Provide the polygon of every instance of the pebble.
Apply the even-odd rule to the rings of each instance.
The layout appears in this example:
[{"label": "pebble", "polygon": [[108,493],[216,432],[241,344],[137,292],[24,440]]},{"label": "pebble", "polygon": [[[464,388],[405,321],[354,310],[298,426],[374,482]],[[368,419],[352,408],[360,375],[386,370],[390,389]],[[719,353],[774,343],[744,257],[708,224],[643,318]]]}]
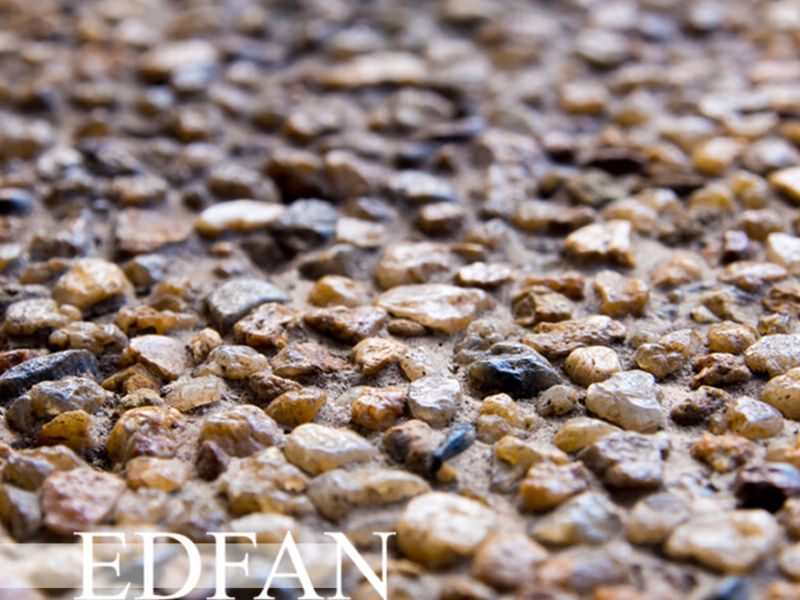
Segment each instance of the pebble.
[{"label": "pebble", "polygon": [[607,436],[622,431],[617,427],[602,420],[581,416],[567,420],[557,431],[552,440],[553,444],[563,451],[572,453],[580,451]]},{"label": "pebble", "polygon": [[413,243],[400,243],[389,245],[383,253],[375,271],[375,278],[381,288],[386,289],[411,284],[426,283],[442,277],[450,272],[454,266],[454,258],[449,248],[443,244],[431,242],[415,242]]},{"label": "pebble", "polygon": [[703,264],[697,256],[688,252],[679,251],[674,253],[670,258],[658,264],[652,272],[651,279],[654,285],[659,288],[674,287],[681,286],[699,280],[702,275]]},{"label": "pebble", "polygon": [[592,81],[573,81],[563,84],[559,91],[561,103],[565,111],[569,113],[583,115],[598,115],[604,112],[605,107],[609,105],[610,99],[608,91],[605,87]]},{"label": "pebble", "polygon": [[120,267],[107,261],[96,258],[82,258],[73,263],[69,270],[58,279],[53,290],[53,298],[61,304],[71,304],[85,311],[101,302],[106,309],[126,302],[133,297],[133,287]]},{"label": "pebble", "polygon": [[37,494],[8,485],[1,485],[0,490],[0,517],[15,540],[22,542],[30,539],[35,536],[42,523],[42,517]]},{"label": "pebble", "polygon": [[767,260],[786,268],[789,272],[794,274],[800,272],[800,238],[789,234],[781,233],[772,233],[767,236],[766,243]]},{"label": "pebble", "polygon": [[340,469],[334,469],[316,477],[309,483],[308,496],[323,516],[331,520],[339,520],[347,516],[353,509],[367,507],[379,507],[389,504],[399,502],[430,491],[430,485],[419,476],[399,470],[385,469],[361,469],[354,471],[347,471]]},{"label": "pebble", "polygon": [[659,487],[662,483],[664,472],[663,460],[668,453],[669,442],[660,436],[646,435],[630,432],[619,432],[603,437],[581,451],[579,458],[591,470],[609,487],[627,489],[651,489]]},{"label": "pebble", "polygon": [[116,246],[121,253],[134,255],[155,252],[171,244],[178,244],[186,241],[191,232],[191,228],[181,220],[159,213],[135,209],[128,209],[120,212],[115,223],[113,233]]},{"label": "pebble", "polygon": [[543,543],[565,546],[580,544],[600,544],[608,541],[618,532],[622,525],[614,504],[599,492],[587,491],[565,501],[552,512],[539,519],[533,526],[531,532],[534,538]]},{"label": "pebble", "polygon": [[564,365],[564,369],[569,378],[576,384],[586,387],[593,383],[604,381],[617,372],[621,371],[620,361],[616,353],[613,349],[602,346],[590,346],[582,348],[577,348],[568,355]]},{"label": "pebble", "polygon": [[536,568],[548,555],[547,550],[522,532],[498,532],[489,535],[480,545],[475,553],[472,563],[472,571],[475,576],[496,588],[503,590],[512,590],[518,588],[533,579]]},{"label": "pebble", "polygon": [[98,376],[98,366],[96,358],[90,353],[85,350],[66,350],[32,358],[10,368],[0,375],[0,397],[9,398],[14,398],[30,390],[34,385],[43,381],[50,381],[69,376],[79,376],[88,375],[94,377]]},{"label": "pebble", "polygon": [[746,261],[737,261],[728,265],[718,278],[721,282],[733,285],[747,292],[755,292],[767,284],[787,278],[790,274],[785,268],[777,264],[770,262]]},{"label": "pebble", "polygon": [[158,46],[141,56],[138,67],[140,72],[151,81],[158,82],[166,80],[181,70],[195,68],[212,68],[217,63],[218,57],[217,51],[211,43],[200,39],[188,39]]},{"label": "pebble", "polygon": [[180,490],[189,478],[191,474],[187,464],[177,459],[170,459],[142,456],[130,460],[126,465],[126,478],[128,486],[133,489],[144,488],[157,489],[168,493]]},{"label": "pebble", "polygon": [[245,279],[236,279],[226,282],[209,294],[206,300],[212,323],[220,330],[227,330],[254,308],[259,305],[268,302],[285,302],[288,298],[283,290],[269,282],[256,279]]},{"label": "pebble", "polygon": [[389,457],[398,462],[405,465],[408,469],[425,477],[429,477],[435,473],[433,456],[436,448],[433,429],[425,422],[415,419],[411,419],[390,428],[385,432],[383,439],[383,445]]},{"label": "pebble", "polygon": [[161,335],[145,335],[131,338],[128,350],[136,360],[154,368],[165,377],[172,380],[176,379],[188,369],[190,365],[188,354],[183,344],[174,338]]},{"label": "pebble", "polygon": [[484,291],[473,288],[465,288],[444,284],[399,285],[385,292],[375,301],[376,305],[398,317],[410,319],[433,329],[437,329],[449,334],[453,334],[465,328],[476,318],[479,313],[491,307],[493,301]]},{"label": "pebble", "polygon": [[322,307],[333,306],[357,307],[366,303],[367,295],[361,284],[349,278],[338,275],[325,275],[315,282],[309,294],[308,300],[311,304]]},{"label": "pebble", "polygon": [[286,211],[283,205],[254,200],[242,199],[218,203],[206,208],[195,221],[194,227],[200,234],[211,237],[220,235],[227,232],[248,232],[264,229],[279,221]]},{"label": "pebble", "polygon": [[[796,581],[800,578],[800,544],[794,544],[783,549],[778,558],[778,565],[783,573]],[[795,591],[789,591],[785,597],[789,598],[791,593],[795,593]]]},{"label": "pebble", "polygon": [[427,235],[434,236],[450,235],[458,232],[461,228],[465,219],[466,215],[465,209],[458,204],[450,202],[434,202],[422,206],[418,209],[416,223],[418,228]]},{"label": "pebble", "polygon": [[328,202],[318,199],[302,199],[292,202],[281,217],[269,227],[282,245],[295,252],[300,252],[320,245],[334,237],[336,230],[336,225],[338,214],[336,208]]},{"label": "pebble", "polygon": [[145,305],[133,306],[128,305],[121,308],[117,314],[117,324],[129,335],[137,333],[152,332],[161,335],[173,329],[184,329],[196,324],[199,319],[194,314],[177,312],[170,310],[160,311]]},{"label": "pebble", "polygon": [[566,296],[560,293],[541,286],[530,286],[525,288],[512,299],[512,312],[516,323],[525,326],[531,326],[543,321],[552,322],[563,321],[572,317],[574,306]]},{"label": "pebble", "polygon": [[573,496],[586,490],[589,485],[588,475],[580,462],[576,462],[560,465],[544,462],[530,467],[519,488],[519,496],[522,507],[526,510],[539,512],[549,510]]},{"label": "pebble", "polygon": [[567,252],[579,259],[585,260],[606,262],[632,268],[635,264],[631,235],[631,225],[629,221],[617,220],[612,220],[603,224],[598,223],[585,226],[568,235],[565,243]]},{"label": "pebble", "polygon": [[794,166],[772,172],[768,178],[769,183],[780,193],[794,204],[800,204],[800,167]]},{"label": "pebble", "polygon": [[726,353],[712,353],[696,359],[693,366],[697,374],[693,377],[691,385],[694,389],[702,385],[722,387],[744,383],[751,379],[752,375],[745,362],[744,357]]},{"label": "pebble", "polygon": [[489,391],[507,393],[516,398],[530,397],[560,382],[561,378],[559,374],[546,358],[528,346],[511,342],[501,342],[491,346],[482,358],[469,366],[469,376],[475,383]]},{"label": "pebble", "polygon": [[87,531],[103,522],[111,513],[117,500],[125,489],[125,482],[117,476],[108,473],[82,468],[52,473],[44,482],[42,490],[41,507],[44,518],[44,525],[53,532],[60,535],[70,535],[79,531]]},{"label": "pebble", "polygon": [[660,343],[646,343],[639,346],[634,353],[634,360],[640,368],[660,379],[681,369],[685,361],[683,355],[679,352],[670,351],[667,347]]},{"label": "pebble", "polygon": [[312,422],[327,400],[325,392],[315,388],[303,388],[295,390],[288,390],[271,401],[265,412],[282,426],[293,428],[303,423]]},{"label": "pebble", "polygon": [[270,363],[274,374],[283,377],[312,377],[324,373],[329,373],[349,369],[350,365],[345,361],[329,353],[324,346],[311,342],[305,342],[287,346],[272,358]]},{"label": "pebble", "polygon": [[182,377],[165,387],[164,391],[166,404],[184,412],[200,407],[220,402],[225,398],[229,396],[230,392],[221,378],[213,375],[209,375],[201,377]]},{"label": "pebble", "polygon": [[450,493],[440,492],[432,492],[414,497],[407,505],[397,522],[397,539],[398,547],[405,556],[429,568],[443,568],[453,565],[461,558],[473,555],[481,543],[492,530],[496,521],[496,517],[493,511],[476,501]]},{"label": "pebble", "polygon": [[313,513],[313,505],[303,494],[307,488],[308,478],[296,467],[288,463],[282,452],[278,448],[270,447],[245,457],[232,459],[228,467],[217,480],[217,490],[226,496],[232,516],[240,516],[252,513],[274,513],[301,515]]},{"label": "pebble", "polygon": [[267,404],[285,392],[301,390],[302,385],[296,381],[278,376],[266,371],[253,373],[248,379],[249,387],[259,401]]},{"label": "pebble", "polygon": [[679,496],[670,492],[663,492],[649,495],[638,501],[632,508],[627,526],[627,536],[632,543],[645,545],[661,544],[676,527],[688,519],[691,514],[691,508],[688,503]]},{"label": "pebble", "polygon": [[515,428],[525,427],[525,420],[512,397],[503,393],[488,396],[482,400],[477,423],[477,438],[486,443],[492,443],[507,435],[512,434]]},{"label": "pebble", "polygon": [[479,261],[460,268],[456,274],[456,279],[460,285],[471,287],[477,287],[489,289],[497,287],[511,280],[513,273],[512,269],[508,266],[500,264],[485,263]]},{"label": "pebble", "polygon": [[777,541],[780,529],[778,524],[772,516],[764,510],[749,510],[719,511],[694,516],[674,530],[665,542],[664,549],[668,556],[675,558],[693,558],[709,568],[728,573],[746,573],[771,552]]},{"label": "pebble", "polygon": [[80,310],[73,306],[67,304],[59,306],[56,302],[50,299],[40,299],[36,298],[15,302],[7,307],[1,330],[7,335],[14,337],[30,337],[40,335],[48,336],[55,329],[61,328],[71,323],[80,320],[81,316]]},{"label": "pebble", "polygon": [[172,408],[156,406],[142,406],[127,411],[121,416],[112,429],[106,441],[106,450],[111,460],[118,463],[124,463],[137,456],[154,456],[166,458],[172,458],[182,443],[181,439],[185,426],[184,419],[180,412]]},{"label": "pebble", "polygon": [[65,377],[58,380],[41,382],[33,386],[28,393],[32,412],[38,419],[48,419],[68,411],[81,410],[92,413],[112,402],[114,396],[92,380],[85,377]]},{"label": "pebble", "polygon": [[243,457],[248,456],[265,448],[276,445],[281,439],[280,429],[273,418],[258,407],[247,404],[233,406],[222,411],[209,414],[204,418],[200,426],[198,442],[211,442],[230,457]]},{"label": "pebble", "polygon": [[422,171],[408,170],[398,172],[390,177],[387,183],[388,189],[400,200],[412,205],[439,202],[458,202],[457,194],[451,184],[446,180]]},{"label": "pebble", "polygon": [[729,321],[724,321],[720,323],[713,324],[709,327],[708,336],[708,341],[709,349],[713,352],[719,352],[737,354],[742,352],[755,343],[758,339],[758,334],[751,326],[736,323]]},{"label": "pebble", "polygon": [[522,341],[540,352],[549,359],[564,357],[576,348],[593,345],[608,345],[625,337],[626,329],[623,324],[604,315],[594,315],[588,317],[564,321],[557,323],[542,323],[538,324],[534,333],[525,335]]},{"label": "pebble", "polygon": [[404,337],[408,338],[419,337],[426,335],[428,331],[425,326],[409,319],[395,319],[397,318],[389,320],[387,324],[387,332],[392,335],[398,337]]},{"label": "pebble", "polygon": [[795,420],[800,419],[800,368],[792,368],[784,374],[771,378],[761,389],[761,400],[777,409],[782,413],[784,417]]},{"label": "pebble", "polygon": [[725,417],[730,430],[750,439],[764,439],[778,435],[783,429],[784,423],[781,413],[768,404],[746,396],[741,396],[727,406]]},{"label": "pebble", "polygon": [[585,397],[585,391],[566,384],[558,384],[549,388],[540,394],[536,407],[536,412],[543,417],[558,417],[566,415],[577,409],[579,401]]},{"label": "pebble", "polygon": [[295,428],[287,438],[285,449],[286,458],[310,474],[314,475],[353,463],[360,463],[370,460],[378,451],[365,439],[354,432],[311,423],[307,423]]},{"label": "pebble", "polygon": [[407,389],[397,387],[389,388],[371,387],[364,387],[359,393],[351,407],[351,421],[367,430],[373,431],[386,429],[392,425],[402,416],[406,405]]},{"label": "pebble", "polygon": [[423,61],[417,56],[411,53],[396,51],[381,51],[355,57],[335,66],[326,68],[320,72],[319,79],[324,86],[332,88],[354,88],[383,85],[420,85],[427,79],[427,70]]},{"label": "pebble", "polygon": [[365,220],[351,217],[342,217],[337,221],[336,228],[336,241],[340,243],[349,244],[361,248],[379,248],[385,244],[387,237],[387,231],[385,226],[380,224]]},{"label": "pebble", "polygon": [[238,343],[247,345],[259,350],[266,351],[284,348],[288,343],[290,334],[299,324],[299,316],[297,312],[287,308],[276,302],[266,302],[256,307],[243,318],[237,321],[234,326],[234,339]]},{"label": "pebble", "polygon": [[214,347],[208,354],[204,363],[198,367],[194,373],[195,376],[203,376],[212,375],[228,379],[239,380],[246,379],[263,371],[268,367],[268,360],[265,356],[249,346],[227,344]]},{"label": "pebble", "polygon": [[740,506],[744,508],[762,508],[773,513],[779,510],[787,498],[800,495],[800,470],[790,464],[777,462],[746,466],[738,471],[733,487]]},{"label": "pebble", "polygon": [[766,373],[771,377],[784,374],[792,368],[800,366],[800,335],[775,334],[773,335],[766,335],[746,349],[744,357],[749,368],[757,373]]},{"label": "pebble", "polygon": [[461,401],[461,387],[457,379],[439,374],[431,374],[414,380],[408,388],[408,406],[413,417],[424,421],[437,428],[444,427],[455,416]]},{"label": "pebble", "polygon": [[586,406],[592,412],[628,430],[645,432],[657,429],[662,421],[663,409],[659,400],[660,392],[652,375],[643,371],[623,371],[614,374],[603,382],[591,384],[587,389]]},{"label": "pebble", "polygon": [[354,307],[338,306],[327,308],[314,309],[304,314],[303,320],[308,326],[342,343],[353,345],[377,334],[389,319],[386,311],[381,308],[370,306],[358,306]]},{"label": "pebble", "polygon": [[704,432],[701,438],[690,447],[691,456],[697,460],[704,462],[718,472],[724,473],[729,472],[745,463],[754,456],[756,447],[753,443],[745,437],[733,434],[714,435],[708,432]]},{"label": "pebble", "polygon": [[43,425],[36,442],[41,445],[54,445],[63,444],[79,452],[100,446],[100,439],[99,432],[93,417],[81,410],[74,410],[61,413]]},{"label": "pebble", "polygon": [[596,291],[600,297],[601,304],[600,309],[603,314],[616,318],[627,316],[642,316],[649,297],[650,292],[645,282],[639,279],[628,278],[614,271],[605,270],[595,275],[594,286]]}]

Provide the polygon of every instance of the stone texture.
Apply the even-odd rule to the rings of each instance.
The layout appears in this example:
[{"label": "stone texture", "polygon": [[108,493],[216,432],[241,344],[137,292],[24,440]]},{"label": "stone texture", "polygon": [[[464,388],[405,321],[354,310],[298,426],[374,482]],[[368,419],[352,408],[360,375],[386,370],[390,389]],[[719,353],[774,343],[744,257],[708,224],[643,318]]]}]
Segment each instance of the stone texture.
[{"label": "stone texture", "polygon": [[709,568],[728,573],[745,573],[749,571],[773,549],[779,535],[779,526],[772,516],[764,510],[736,510],[697,515],[675,529],[664,544],[665,552],[672,558],[693,558]]},{"label": "stone texture", "polygon": [[590,346],[582,348],[577,348],[568,355],[564,365],[564,369],[569,378],[577,384],[586,387],[591,384],[603,381],[615,373],[621,371],[620,361],[616,353],[613,349],[602,346]]},{"label": "stone texture", "polygon": [[626,267],[632,267],[635,263],[631,237],[631,225],[629,221],[613,220],[606,223],[587,225],[570,234],[566,239],[566,251],[577,258],[585,260],[606,262]]},{"label": "stone texture", "polygon": [[396,316],[411,319],[431,328],[440,330],[450,334],[456,333],[469,325],[481,311],[488,309],[492,303],[490,298],[485,292],[472,288],[464,288],[443,284],[421,284],[417,285],[401,285],[384,292],[376,301],[376,305]]},{"label": "stone texture", "polygon": [[410,501],[398,520],[398,533],[397,540],[400,551],[413,560],[431,568],[440,568],[452,565],[460,558],[474,554],[479,545],[491,531],[496,519],[494,513],[488,508],[474,500],[452,494],[441,492],[434,492],[418,496]]},{"label": "stone texture", "polygon": [[95,258],[84,258],[76,261],[65,274],[58,279],[53,290],[53,299],[62,304],[71,304],[85,311],[100,303],[113,303],[120,304],[125,302],[133,296],[133,288],[123,271],[116,265],[107,261]]},{"label": "stone texture", "polygon": [[560,358],[567,355],[576,348],[592,345],[608,345],[625,337],[626,329],[623,324],[604,315],[595,315],[584,318],[564,321],[556,323],[539,323],[536,328],[535,333],[524,335],[522,342],[532,347],[550,359]]},{"label": "stone texture", "polygon": [[761,400],[777,409],[782,413],[784,417],[795,420],[800,419],[800,368],[792,368],[785,373],[772,378],[761,388]]},{"label": "stone texture", "polygon": [[469,375],[474,382],[489,391],[505,392],[517,398],[531,396],[556,384],[561,380],[560,376],[547,359],[526,345],[509,342],[501,342],[491,346],[482,359],[475,362],[469,367]]},{"label": "stone texture", "polygon": [[596,492],[587,491],[564,502],[559,507],[536,522],[531,533],[537,540],[543,543],[559,545],[590,544],[601,544],[612,538],[622,526],[615,507],[606,497]]},{"label": "stone texture", "polygon": [[664,470],[663,460],[668,452],[669,441],[656,435],[646,435],[630,432],[611,434],[600,439],[580,452],[579,459],[608,486],[612,488],[635,489],[652,489],[660,486],[663,480]]},{"label": "stone texture", "polygon": [[284,291],[271,283],[257,279],[235,279],[225,283],[211,293],[206,299],[211,319],[216,327],[224,330],[229,328],[251,310],[260,304],[267,302],[284,302],[288,299]]},{"label": "stone texture", "polygon": [[289,340],[289,336],[293,329],[299,325],[299,316],[297,312],[287,308],[277,302],[266,302],[253,309],[243,318],[234,324],[234,338],[238,343],[247,345],[260,350],[268,351],[282,348],[286,346]]},{"label": "stone texture", "polygon": [[729,404],[725,412],[725,418],[730,430],[750,439],[764,439],[777,435],[783,430],[784,422],[780,412],[774,408],[765,403],[743,395]]},{"label": "stone texture", "polygon": [[430,242],[416,242],[394,244],[387,247],[382,256],[375,272],[376,281],[382,288],[387,289],[403,285],[427,283],[449,272],[454,267],[454,259],[448,247],[442,244]]},{"label": "stone texture", "polygon": [[231,231],[247,232],[265,228],[279,220],[283,216],[285,209],[283,205],[270,203],[254,200],[233,200],[212,205],[204,210],[195,222],[195,227],[198,232],[207,236],[214,236]]},{"label": "stone texture", "polygon": [[678,495],[668,492],[664,492],[649,495],[638,501],[632,508],[627,528],[628,539],[634,544],[661,544],[675,528],[689,518],[691,512],[689,504]]},{"label": "stone texture", "polygon": [[309,473],[317,474],[350,464],[368,461],[376,454],[377,450],[366,439],[351,431],[310,423],[299,426],[293,430],[286,440],[285,452],[287,459]]},{"label": "stone texture", "polygon": [[126,411],[115,424],[106,441],[106,451],[113,462],[124,463],[137,456],[154,456],[168,458],[172,458],[182,443],[181,437],[186,424],[180,412],[172,408],[153,406],[143,406]]},{"label": "stone texture", "polygon": [[586,490],[589,485],[588,476],[582,464],[577,462],[562,465],[544,462],[532,465],[520,485],[519,494],[522,507],[526,510],[535,511],[547,511],[573,496]]},{"label": "stone texture", "polygon": [[55,380],[67,376],[98,376],[98,367],[96,358],[86,350],[67,350],[29,359],[5,371],[0,377],[0,397],[7,398],[14,398],[27,391],[39,382]]},{"label": "stone texture", "polygon": [[629,278],[611,270],[605,270],[595,275],[594,288],[600,298],[600,309],[603,314],[616,318],[627,316],[641,316],[644,311],[650,295],[649,289],[645,282],[639,279]]},{"label": "stone texture", "polygon": [[316,388],[304,388],[295,390],[289,390],[273,399],[267,408],[265,412],[278,423],[286,427],[295,427],[301,424],[313,421],[316,416],[327,400],[325,392]]},{"label": "stone texture", "polygon": [[129,351],[136,360],[154,368],[161,374],[170,379],[176,379],[188,369],[190,365],[188,354],[183,344],[174,338],[160,335],[144,335],[130,339]]},{"label": "stone texture", "polygon": [[390,365],[398,363],[405,354],[407,350],[406,346],[397,340],[377,337],[367,337],[356,344],[351,352],[352,359],[361,367],[362,372],[366,375],[374,375]]},{"label": "stone texture", "polygon": [[408,404],[411,414],[416,418],[427,422],[435,427],[444,427],[455,415],[461,400],[461,387],[457,379],[439,374],[432,374],[415,380],[408,388]]},{"label": "stone texture", "polygon": [[388,319],[386,311],[381,308],[369,306],[346,307],[342,306],[335,306],[330,308],[322,308],[309,311],[303,316],[303,320],[308,326],[338,341],[348,344],[356,344],[362,340],[378,333]]},{"label": "stone texture", "polygon": [[110,515],[117,500],[125,488],[125,482],[118,477],[107,473],[83,468],[57,472],[48,476],[43,485],[41,504],[45,526],[53,532],[62,535],[71,535],[77,531],[86,531],[99,524]]},{"label": "stone texture", "polygon": [[613,375],[603,382],[590,385],[587,391],[586,407],[599,416],[629,430],[646,432],[657,429],[662,422],[663,412],[659,399],[660,393],[655,383],[653,376],[642,371],[623,371]]},{"label": "stone texture", "polygon": [[308,496],[323,516],[332,520],[339,520],[348,515],[352,509],[367,507],[379,507],[404,500],[430,491],[430,486],[425,480],[415,475],[400,470],[382,469],[361,469],[354,471],[335,469],[315,477],[309,484]]},{"label": "stone texture", "polygon": [[351,407],[351,421],[369,431],[383,430],[394,424],[403,414],[406,405],[407,389],[394,387],[365,387],[360,390]]},{"label": "stone texture", "polygon": [[245,404],[231,406],[222,411],[209,414],[203,420],[200,426],[198,442],[213,442],[215,446],[230,456],[235,457],[241,457],[248,456],[267,447],[275,445],[280,441],[281,436],[279,428],[275,421],[261,409],[252,405]]}]

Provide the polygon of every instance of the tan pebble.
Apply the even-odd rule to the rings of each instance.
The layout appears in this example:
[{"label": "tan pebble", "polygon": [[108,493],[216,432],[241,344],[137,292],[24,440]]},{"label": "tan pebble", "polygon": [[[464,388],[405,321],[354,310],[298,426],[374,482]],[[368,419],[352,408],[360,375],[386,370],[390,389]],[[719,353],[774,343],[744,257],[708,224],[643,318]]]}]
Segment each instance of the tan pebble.
[{"label": "tan pebble", "polygon": [[115,503],[125,489],[124,480],[108,473],[82,468],[52,473],[45,481],[42,492],[41,503],[45,526],[56,534],[71,535],[77,531],[86,531],[104,521],[112,511]]},{"label": "tan pebble", "polygon": [[285,448],[286,457],[292,462],[311,474],[318,474],[348,464],[364,462],[373,457],[377,452],[376,448],[365,439],[352,431],[334,428],[318,424],[308,423],[295,428],[288,437]]},{"label": "tan pebble", "polygon": [[163,375],[170,379],[177,379],[189,366],[189,358],[184,345],[174,338],[160,335],[143,335],[130,340],[129,350],[135,359],[155,368]]},{"label": "tan pebble", "polygon": [[704,462],[719,472],[728,472],[747,462],[754,455],[756,447],[751,441],[744,437],[732,434],[714,435],[706,431],[699,441],[695,442],[690,449],[691,456],[697,460]]},{"label": "tan pebble", "polygon": [[520,532],[501,533],[497,532],[487,537],[478,548],[472,561],[472,572],[480,579],[499,589],[515,589],[532,580],[536,567],[548,554],[546,549],[526,535]]},{"label": "tan pebble", "polygon": [[172,408],[153,406],[144,406],[129,410],[123,414],[114,426],[106,441],[106,449],[110,458],[115,462],[126,462],[136,456],[144,455],[171,458],[181,445],[181,436],[185,426],[183,418],[180,412]]},{"label": "tan pebble", "polygon": [[122,270],[116,265],[101,259],[93,258],[85,258],[77,260],[70,269],[57,281],[53,291],[53,299],[62,304],[70,304],[85,310],[100,302],[112,300],[118,298],[122,303],[133,297],[133,288]]},{"label": "tan pebble", "polygon": [[673,558],[694,558],[710,568],[727,573],[746,573],[770,553],[776,543],[780,533],[780,526],[769,513],[761,509],[751,510],[719,511],[695,516],[676,528],[666,541],[664,548],[667,555]]},{"label": "tan pebble", "polygon": [[725,418],[731,431],[739,434],[750,439],[764,439],[777,435],[782,431],[784,423],[780,412],[768,404],[743,395],[728,405],[725,414]]},{"label": "tan pebble", "polygon": [[267,302],[256,307],[234,325],[234,338],[237,343],[244,344],[260,350],[273,350],[282,348],[287,345],[290,332],[299,325],[299,314],[277,302]]},{"label": "tan pebble", "polygon": [[392,425],[403,413],[406,404],[407,390],[403,388],[389,388],[365,387],[361,391],[351,407],[351,418],[354,423],[369,430],[383,430]]},{"label": "tan pebble", "polygon": [[141,487],[157,489],[166,492],[171,492],[181,489],[191,475],[189,467],[183,462],[177,459],[168,459],[142,456],[130,460],[126,466],[126,478],[129,487],[136,489]]},{"label": "tan pebble", "polygon": [[587,417],[576,417],[565,422],[556,433],[553,439],[553,444],[565,452],[576,452],[584,448],[589,446],[601,438],[621,430],[617,427],[601,420]]},{"label": "tan pebble", "polygon": [[361,284],[349,278],[338,275],[325,275],[316,281],[309,293],[309,302],[315,305],[324,307],[340,305],[350,307],[354,307],[365,304],[367,299],[366,293]]},{"label": "tan pebble", "polygon": [[38,439],[38,443],[44,445],[54,445],[63,444],[77,451],[82,451],[100,446],[100,431],[92,417],[82,410],[75,410],[63,412],[42,426]]},{"label": "tan pebble", "polygon": [[523,509],[533,511],[546,511],[556,506],[570,497],[587,489],[589,484],[588,475],[580,461],[561,465],[546,463],[533,464],[528,471],[520,486],[519,495]]},{"label": "tan pebble", "polygon": [[691,508],[688,503],[677,495],[667,492],[652,494],[638,501],[632,508],[627,528],[628,539],[635,544],[660,544],[673,530],[690,516]]},{"label": "tan pebble", "polygon": [[570,234],[566,239],[566,251],[579,259],[607,262],[627,267],[635,266],[635,261],[631,237],[631,222],[620,220],[612,220],[606,223],[587,225]]},{"label": "tan pebble", "polygon": [[602,271],[595,277],[594,286],[600,297],[601,303],[600,309],[603,314],[617,318],[624,316],[639,316],[643,313],[650,294],[648,287],[643,280],[625,277],[613,271]]},{"label": "tan pebble", "polygon": [[243,457],[278,443],[281,436],[280,431],[274,420],[258,407],[245,404],[231,406],[225,410],[207,415],[201,424],[198,442],[212,441],[229,456]]},{"label": "tan pebble", "polygon": [[603,381],[622,369],[616,353],[613,349],[602,346],[589,346],[584,348],[577,348],[570,353],[565,362],[564,370],[573,382],[585,387],[593,383]]},{"label": "tan pebble", "polygon": [[800,368],[792,368],[784,374],[772,378],[761,388],[761,400],[776,408],[782,413],[784,417],[795,420],[800,419]]},{"label": "tan pebble", "polygon": [[326,395],[324,391],[314,388],[303,388],[296,390],[290,390],[275,398],[266,409],[266,413],[281,425],[288,427],[295,427],[303,423],[312,422],[326,401]]},{"label": "tan pebble", "polygon": [[398,547],[404,555],[430,568],[439,568],[453,565],[459,558],[473,554],[492,528],[496,519],[494,513],[488,508],[473,500],[452,494],[441,492],[433,492],[416,497],[409,502],[398,521]]},{"label": "tan pebble", "polygon": [[370,337],[359,342],[353,349],[351,354],[356,363],[361,365],[362,371],[367,375],[373,375],[392,364],[399,362],[406,352],[406,346],[395,340],[384,338]]},{"label": "tan pebble", "polygon": [[759,336],[752,327],[728,321],[724,321],[713,325],[709,328],[708,335],[708,341],[709,347],[712,352],[722,352],[738,354],[756,342]]}]

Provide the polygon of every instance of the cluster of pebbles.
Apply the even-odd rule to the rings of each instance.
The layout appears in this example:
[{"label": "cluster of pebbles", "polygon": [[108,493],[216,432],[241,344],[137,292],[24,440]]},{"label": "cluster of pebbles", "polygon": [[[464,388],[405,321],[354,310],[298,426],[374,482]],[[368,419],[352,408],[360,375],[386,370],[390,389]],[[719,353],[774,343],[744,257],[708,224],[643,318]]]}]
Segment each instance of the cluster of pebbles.
[{"label": "cluster of pebbles", "polygon": [[[260,541],[319,540],[324,531],[343,531],[371,560],[380,556],[373,531],[393,531],[388,596],[394,600],[800,599],[800,378],[800,58],[800,6],[794,0],[398,1],[294,0],[91,2],[0,0],[0,518],[5,542],[72,541],[75,530],[174,531],[205,542],[209,531],[256,531]],[[40,598],[17,572],[2,572],[0,598]],[[371,585],[355,578],[355,600],[378,598]]]}]

